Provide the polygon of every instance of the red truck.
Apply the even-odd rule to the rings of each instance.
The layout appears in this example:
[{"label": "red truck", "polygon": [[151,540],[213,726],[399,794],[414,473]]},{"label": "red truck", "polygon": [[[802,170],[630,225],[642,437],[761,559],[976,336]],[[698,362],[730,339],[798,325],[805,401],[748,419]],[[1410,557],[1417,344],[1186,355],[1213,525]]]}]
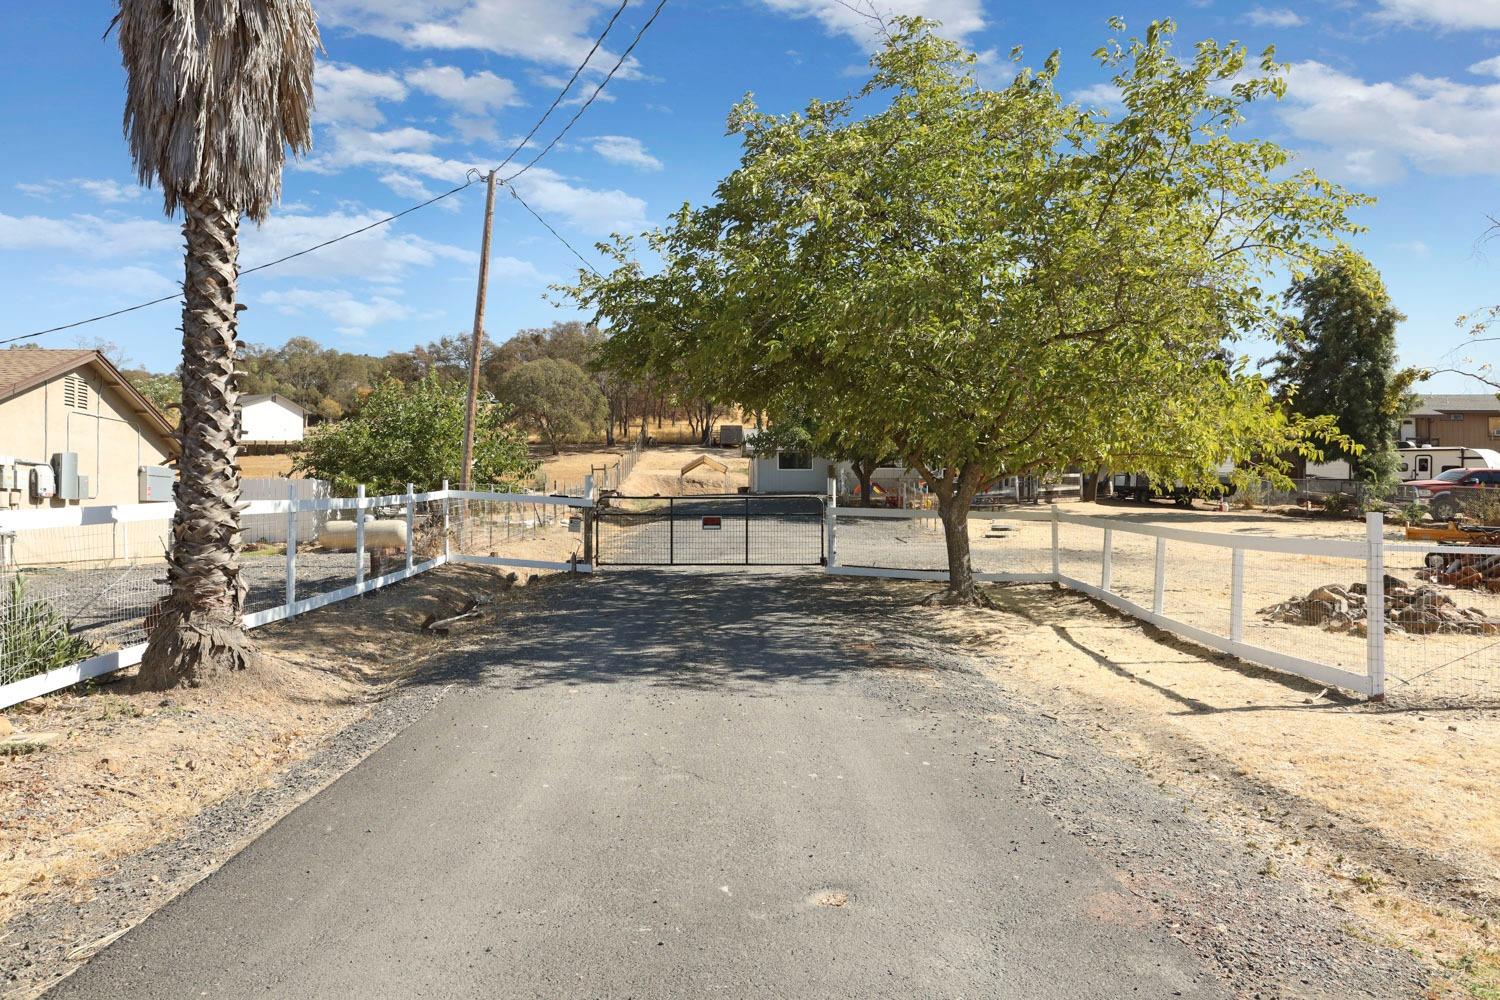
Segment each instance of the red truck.
[{"label": "red truck", "polygon": [[1448,469],[1433,479],[1410,482],[1405,484],[1416,489],[1418,498],[1426,502],[1434,518],[1438,520],[1450,520],[1463,510],[1469,500],[1488,490],[1500,490],[1500,468],[1466,469]]}]

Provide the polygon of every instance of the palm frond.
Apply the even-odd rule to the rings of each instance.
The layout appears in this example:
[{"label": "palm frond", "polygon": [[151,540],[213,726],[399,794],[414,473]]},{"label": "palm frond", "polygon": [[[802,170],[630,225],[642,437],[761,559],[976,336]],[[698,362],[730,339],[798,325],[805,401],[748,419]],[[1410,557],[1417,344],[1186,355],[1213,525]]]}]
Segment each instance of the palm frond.
[{"label": "palm frond", "polygon": [[298,154],[310,148],[314,58],[320,40],[310,0],[121,0],[116,25],[128,80],[123,127],[141,182],[161,185],[167,213],[173,215],[186,195],[206,196],[261,221],[279,196],[287,148]]}]

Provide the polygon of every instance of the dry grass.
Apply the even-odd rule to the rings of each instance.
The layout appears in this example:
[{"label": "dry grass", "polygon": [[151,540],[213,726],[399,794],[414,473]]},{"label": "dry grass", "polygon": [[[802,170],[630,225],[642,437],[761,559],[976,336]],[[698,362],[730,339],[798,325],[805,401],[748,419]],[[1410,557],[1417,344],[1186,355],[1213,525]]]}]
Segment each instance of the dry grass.
[{"label": "dry grass", "polygon": [[1500,997],[1500,937],[1492,923],[1500,907],[1500,711],[1401,712],[1329,698],[1313,686],[1210,653],[1109,612],[1079,596],[1039,586],[994,590],[1000,612],[932,609],[932,622],[979,654],[993,678],[1099,730],[1102,738],[1166,785],[1176,786],[1266,856],[1265,877],[1296,877],[1360,917],[1377,937],[1423,956],[1438,974],[1434,995]]},{"label": "dry grass", "polygon": [[332,734],[367,713],[381,695],[419,671],[429,658],[452,649],[451,642],[420,633],[419,626],[427,612],[447,613],[471,596],[499,593],[498,571],[449,565],[378,593],[257,630],[254,635],[265,660],[260,668],[204,689],[151,694],[123,693],[129,684],[115,682],[95,690],[75,689],[30,702],[8,715],[18,731],[61,733],[61,740],[37,753],[0,759],[0,923],[10,919],[30,902],[51,892],[86,893],[89,883],[111,860],[177,837],[191,817],[226,797],[270,784],[288,765],[312,752]]},{"label": "dry grass", "polygon": [[291,454],[249,454],[240,456],[239,461],[241,476],[249,478],[273,478],[277,477],[304,478],[301,473],[294,473],[292,466],[293,460]]}]

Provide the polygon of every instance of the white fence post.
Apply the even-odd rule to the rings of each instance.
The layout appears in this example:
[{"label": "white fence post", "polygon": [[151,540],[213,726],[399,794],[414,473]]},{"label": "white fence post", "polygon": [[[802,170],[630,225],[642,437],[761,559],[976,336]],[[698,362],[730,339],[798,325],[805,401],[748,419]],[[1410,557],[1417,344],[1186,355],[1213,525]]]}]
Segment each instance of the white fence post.
[{"label": "white fence post", "polygon": [[364,484],[360,484],[357,489],[356,524],[356,561],[355,578],[356,584],[363,584],[366,576],[365,529],[365,504],[366,488]]},{"label": "white fence post", "polygon": [[[836,531],[837,479],[830,475],[827,479],[827,496],[825,518],[827,543],[826,566],[831,568],[838,566]],[[902,487],[904,493],[904,483]]]},{"label": "white fence post", "polygon": [[414,484],[408,483],[406,498],[406,537],[405,568],[408,572],[412,569],[414,561],[414,509],[415,505],[414,492]]},{"label": "white fence post", "polygon": [[1165,537],[1157,537],[1155,544],[1155,556],[1153,602],[1152,607],[1153,613],[1160,615],[1164,613],[1164,596],[1165,574],[1166,541]]},{"label": "white fence post", "polygon": [[1113,533],[1112,529],[1105,528],[1103,532],[1103,540],[1101,574],[1101,589],[1108,594],[1112,589],[1112,541]]},{"label": "white fence post", "polygon": [[287,517],[287,529],[285,579],[285,605],[294,605],[296,598],[296,569],[297,523],[298,519],[296,489],[295,484],[289,482],[288,497],[290,505]]},{"label": "white fence post", "polygon": [[1051,506],[1051,569],[1054,583],[1060,582],[1060,564],[1059,545],[1060,511],[1054,502]]},{"label": "white fence post", "polygon": [[1233,643],[1243,642],[1244,608],[1244,549],[1235,546],[1231,551],[1231,582],[1230,639]]},{"label": "white fence post", "polygon": [[1370,688],[1369,694],[1372,700],[1385,700],[1385,647],[1384,642],[1386,618],[1384,586],[1385,575],[1383,543],[1384,518],[1380,512],[1369,512],[1366,516],[1368,550],[1367,561],[1366,625],[1367,629],[1367,672]]},{"label": "white fence post", "polygon": [[445,478],[442,482],[443,506],[443,556],[445,563],[450,556],[450,516],[449,507],[450,501],[448,496],[449,488],[449,481]]}]

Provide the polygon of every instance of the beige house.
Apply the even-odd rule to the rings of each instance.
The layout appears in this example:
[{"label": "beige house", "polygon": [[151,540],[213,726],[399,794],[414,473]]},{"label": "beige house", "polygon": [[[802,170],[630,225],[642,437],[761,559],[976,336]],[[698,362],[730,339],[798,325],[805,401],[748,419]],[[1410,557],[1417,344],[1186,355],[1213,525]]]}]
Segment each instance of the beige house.
[{"label": "beige house", "polygon": [[1500,448],[1500,401],[1494,393],[1471,394],[1435,394],[1422,396],[1419,405],[1403,419],[1400,436],[1404,440],[1414,440],[1417,444],[1437,447]]},{"label": "beige house", "polygon": [[179,447],[168,419],[99,352],[90,350],[0,349],[0,509],[42,509],[66,506],[131,504],[143,501],[143,468],[158,491],[164,484],[168,494],[151,499],[170,499],[171,471],[164,468],[177,457]]}]

